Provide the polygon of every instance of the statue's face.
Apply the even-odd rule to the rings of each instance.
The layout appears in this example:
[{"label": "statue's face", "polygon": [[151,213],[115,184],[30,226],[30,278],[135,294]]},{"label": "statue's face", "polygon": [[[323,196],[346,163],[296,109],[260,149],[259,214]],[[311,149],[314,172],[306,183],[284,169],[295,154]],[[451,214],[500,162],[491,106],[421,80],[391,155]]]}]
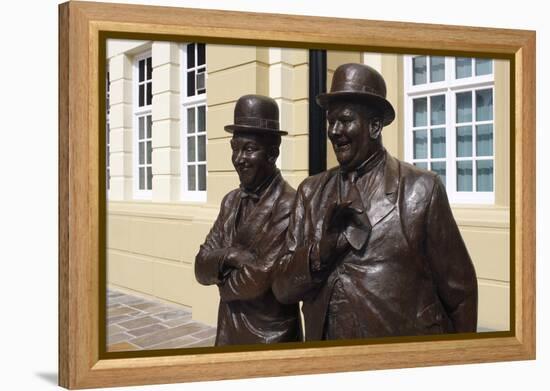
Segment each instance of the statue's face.
[{"label": "statue's face", "polygon": [[258,135],[243,133],[235,133],[231,139],[232,157],[232,162],[238,174],[242,186],[249,190],[253,190],[261,184],[268,176],[272,174],[275,167],[274,165],[276,157],[270,156],[268,147]]},{"label": "statue's face", "polygon": [[327,113],[328,125],[328,136],[332,144],[337,159],[340,165],[347,170],[351,170],[361,165],[373,153],[375,145],[378,141],[371,137],[371,121],[358,104],[346,102],[335,102],[330,105]]}]

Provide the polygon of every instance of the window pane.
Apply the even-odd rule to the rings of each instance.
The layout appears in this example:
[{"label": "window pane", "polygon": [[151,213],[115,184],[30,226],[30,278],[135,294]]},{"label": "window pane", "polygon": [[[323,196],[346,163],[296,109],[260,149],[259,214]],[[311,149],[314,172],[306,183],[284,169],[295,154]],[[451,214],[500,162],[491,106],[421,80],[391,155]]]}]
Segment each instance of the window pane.
[{"label": "window pane", "polygon": [[472,157],[472,126],[460,126],[456,128],[457,130],[457,157]]},{"label": "window pane", "polygon": [[472,161],[457,161],[457,191],[472,191],[473,186],[472,167]]},{"label": "window pane", "polygon": [[193,107],[187,109],[187,133],[195,133],[195,108]]},{"label": "window pane", "polygon": [[187,96],[194,96],[195,94],[195,71],[191,71],[187,73]]},{"label": "window pane", "polygon": [[145,80],[145,60],[140,60],[138,63],[139,70],[139,74],[138,81],[141,82]]},{"label": "window pane", "polygon": [[148,167],[147,168],[147,190],[151,190],[152,188],[152,167],[150,166]]},{"label": "window pane", "polygon": [[151,80],[152,78],[152,57],[148,57],[147,60],[147,73],[146,71],[147,76],[147,80]]},{"label": "window pane", "polygon": [[195,44],[193,43],[187,45],[187,68],[191,68],[195,67]]},{"label": "window pane", "polygon": [[477,191],[482,192],[493,192],[493,160],[476,160],[477,171],[477,175],[476,179],[477,183]]},{"label": "window pane", "polygon": [[415,162],[414,165],[420,168],[427,170],[428,168],[428,163],[426,162]]},{"label": "window pane", "polygon": [[198,66],[205,64],[205,44],[200,43],[198,44],[197,45],[198,58],[197,65],[200,65]]},{"label": "window pane", "polygon": [[187,138],[187,161],[190,162],[195,162],[196,160],[195,140],[195,136],[192,136]]},{"label": "window pane", "polygon": [[422,56],[413,58],[413,85],[424,84],[427,82],[427,71],[426,56]]},{"label": "window pane", "polygon": [[205,120],[206,122],[205,113],[205,106],[200,106],[196,109],[198,109],[198,132],[205,132]]},{"label": "window pane", "polygon": [[444,158],[446,155],[446,141],[445,128],[437,128],[431,130],[431,158]]},{"label": "window pane", "polygon": [[493,156],[493,127],[491,123],[486,125],[480,125],[476,126],[476,156]]},{"label": "window pane", "polygon": [[197,89],[197,93],[203,93],[205,90],[205,76],[204,69],[202,69],[203,72],[198,71],[197,76],[196,85]]},{"label": "window pane", "polygon": [[195,191],[196,189],[196,167],[193,165],[191,165],[187,167],[187,180],[188,190],[191,191]]},{"label": "window pane", "polygon": [[492,72],[492,60],[490,59],[476,59],[475,62],[475,72],[476,76],[491,74]]},{"label": "window pane", "polygon": [[413,142],[414,159],[423,159],[427,158],[427,130],[417,130],[419,131],[414,131]]},{"label": "window pane", "polygon": [[445,80],[445,57],[430,57],[430,82],[437,82]]},{"label": "window pane", "polygon": [[151,164],[152,162],[152,143],[153,142],[149,141],[147,143],[147,164]]},{"label": "window pane", "polygon": [[440,178],[444,185],[446,185],[446,163],[444,162],[433,162],[431,163],[432,169],[432,171],[438,174]]},{"label": "window pane", "polygon": [[472,93],[469,91],[465,92],[459,93],[456,94],[456,123],[468,122],[472,122]]},{"label": "window pane", "polygon": [[430,99],[431,107],[431,125],[438,125],[445,124],[445,95],[440,95],[436,96],[432,96]]},{"label": "window pane", "polygon": [[141,142],[139,142],[139,151],[138,155],[139,159],[139,164],[141,165],[145,164],[145,143]]},{"label": "window pane", "polygon": [[145,130],[144,129],[144,123],[145,117],[141,116],[143,117],[138,117],[138,118],[139,140],[144,139]]},{"label": "window pane", "polygon": [[147,105],[151,105],[152,103],[152,82],[148,82],[147,85],[147,99],[146,103]]},{"label": "window pane", "polygon": [[152,136],[152,115],[147,115],[146,120],[147,118],[147,138],[151,138]]},{"label": "window pane", "polygon": [[206,136],[203,135],[198,137],[198,161],[202,161],[202,162],[206,161]]},{"label": "window pane", "polygon": [[427,98],[418,98],[413,100],[413,117],[414,127],[423,126],[427,126]]},{"label": "window pane", "polygon": [[460,78],[471,77],[472,73],[471,64],[471,58],[456,58],[456,78],[458,79]]},{"label": "window pane", "polygon": [[140,167],[139,170],[139,188],[140,190],[144,190],[145,188],[145,169],[144,167]]},{"label": "window pane", "polygon": [[138,105],[140,107],[144,106],[145,100],[145,92],[144,90],[145,86],[146,85],[142,84],[137,88],[139,88],[139,92]]},{"label": "window pane", "polygon": [[199,165],[198,168],[198,190],[201,191],[205,191],[206,189],[206,165]]},{"label": "window pane", "polygon": [[476,120],[480,121],[493,120],[493,106],[492,89],[487,89],[485,90],[480,90],[476,91]]}]

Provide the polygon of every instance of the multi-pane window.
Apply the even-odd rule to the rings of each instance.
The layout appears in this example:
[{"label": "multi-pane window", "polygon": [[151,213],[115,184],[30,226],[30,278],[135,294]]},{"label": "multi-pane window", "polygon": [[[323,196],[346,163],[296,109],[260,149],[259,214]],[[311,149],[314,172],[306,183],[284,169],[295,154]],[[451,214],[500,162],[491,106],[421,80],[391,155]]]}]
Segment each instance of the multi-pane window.
[{"label": "multi-pane window", "polygon": [[406,159],[418,167],[436,172],[445,184],[451,203],[494,203],[494,90],[493,61],[489,59],[459,58],[432,56],[407,56],[405,60],[406,115],[405,150]]},{"label": "multi-pane window", "polygon": [[193,201],[206,201],[206,179],[207,175],[206,164],[206,145],[207,141],[206,132],[206,48],[204,43],[190,43],[182,45],[182,92],[182,176],[182,194],[184,200]]},{"label": "multi-pane window", "polygon": [[135,195],[139,198],[151,196],[152,184],[152,117],[151,111],[152,105],[152,58],[150,52],[136,57],[134,67],[134,101],[134,135],[134,163],[135,169],[134,171]]}]

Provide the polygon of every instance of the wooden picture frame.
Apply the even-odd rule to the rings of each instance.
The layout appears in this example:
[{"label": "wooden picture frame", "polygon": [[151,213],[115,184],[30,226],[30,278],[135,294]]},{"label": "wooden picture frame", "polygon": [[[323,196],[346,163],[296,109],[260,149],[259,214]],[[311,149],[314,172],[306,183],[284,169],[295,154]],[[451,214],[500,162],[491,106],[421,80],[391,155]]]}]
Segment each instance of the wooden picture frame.
[{"label": "wooden picture frame", "polygon": [[[531,359],[535,359],[535,175],[535,32],[528,31],[267,14],[81,2],[70,2],[59,5],[59,350],[59,384],[70,389],[302,374]],[[342,47],[380,52],[457,54],[468,55],[482,54],[509,60],[511,65],[511,200],[511,328],[510,332],[439,338],[395,339],[352,345],[301,345],[290,348],[204,351],[181,355],[160,355],[145,357],[105,356],[100,347],[102,316],[99,304],[106,296],[99,288],[104,267],[98,261],[105,246],[104,232],[105,188],[102,171],[105,164],[99,121],[104,102],[100,97],[100,40],[117,33],[126,36],[155,35],[162,39],[201,38],[214,42],[325,48]]]}]

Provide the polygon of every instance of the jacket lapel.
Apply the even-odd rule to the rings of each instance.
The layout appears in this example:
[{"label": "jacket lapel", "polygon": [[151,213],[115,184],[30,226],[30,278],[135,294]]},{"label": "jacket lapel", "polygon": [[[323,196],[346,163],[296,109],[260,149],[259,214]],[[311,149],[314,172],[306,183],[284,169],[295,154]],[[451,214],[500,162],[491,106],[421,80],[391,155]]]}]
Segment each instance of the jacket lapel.
[{"label": "jacket lapel", "polygon": [[390,154],[386,153],[384,172],[384,174],[374,186],[375,191],[371,198],[367,212],[372,228],[380,221],[396,208],[397,194],[399,183],[399,167],[398,163]]}]

